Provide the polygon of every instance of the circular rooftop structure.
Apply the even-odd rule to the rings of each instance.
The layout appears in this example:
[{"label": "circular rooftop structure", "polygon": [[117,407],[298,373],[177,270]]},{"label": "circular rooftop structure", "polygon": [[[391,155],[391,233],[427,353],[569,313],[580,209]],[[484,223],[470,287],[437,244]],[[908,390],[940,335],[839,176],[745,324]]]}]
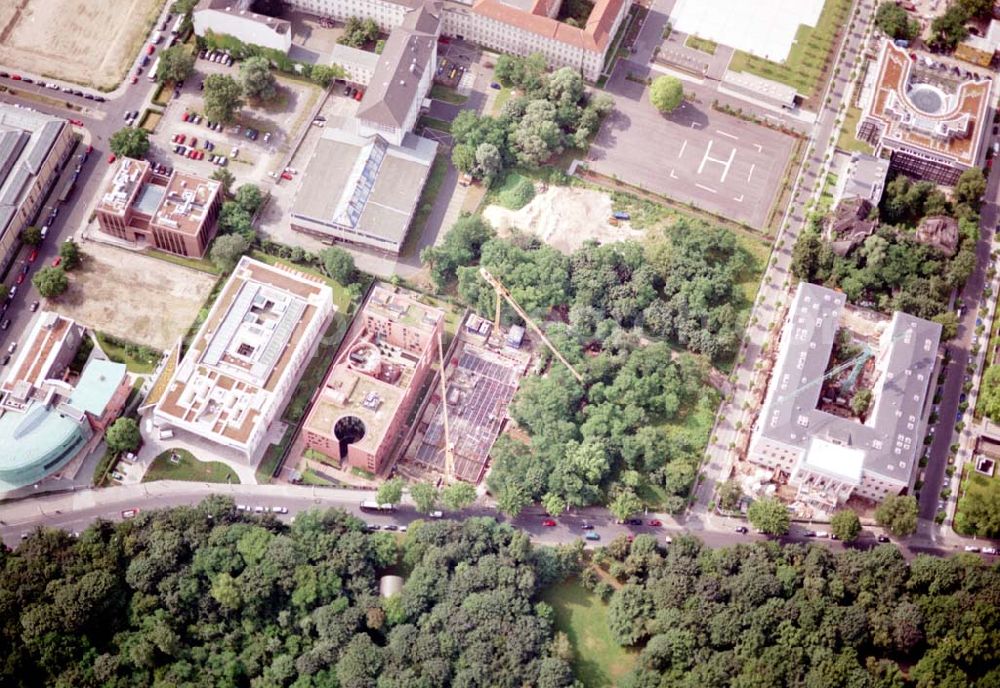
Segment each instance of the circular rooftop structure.
[{"label": "circular rooftop structure", "polygon": [[929,84],[916,84],[908,91],[907,95],[913,105],[924,114],[931,115],[936,115],[941,113],[945,110],[947,103],[947,98],[944,92],[940,89]]}]

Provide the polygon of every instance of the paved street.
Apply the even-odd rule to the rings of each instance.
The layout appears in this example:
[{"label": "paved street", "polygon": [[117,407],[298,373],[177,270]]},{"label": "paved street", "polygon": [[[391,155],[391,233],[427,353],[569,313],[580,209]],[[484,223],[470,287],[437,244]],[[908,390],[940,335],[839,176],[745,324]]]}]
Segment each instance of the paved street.
[{"label": "paved street", "polygon": [[[341,508],[373,524],[399,526],[423,518],[407,499],[393,515],[363,513],[359,508],[361,501],[372,498],[370,491],[283,485],[226,485],[165,481],[53,495],[3,504],[0,508],[0,540],[14,548],[25,535],[40,526],[60,528],[70,532],[80,532],[97,519],[120,521],[128,510],[145,510],[195,504],[211,494],[230,495],[236,504],[252,507],[286,507],[289,513],[280,518],[289,519],[310,508]],[[663,514],[646,514],[642,526],[628,526],[615,523],[603,508],[582,509],[560,517],[553,528],[542,525],[547,518],[537,506],[512,521],[513,525],[527,532],[535,542],[543,544],[565,544],[583,537],[586,532],[581,526],[591,524],[601,540],[586,543],[593,546],[604,544],[621,535],[647,533],[662,539],[687,532],[697,536],[710,546],[717,547],[767,538],[752,534],[743,535],[734,530],[742,521],[720,518],[696,519],[684,526]],[[844,543],[805,536],[808,526],[796,525],[783,542],[815,542],[839,551]],[[932,543],[915,540],[901,547],[908,558],[918,551],[943,555],[945,550],[935,549]],[[476,516],[499,517],[493,509],[475,506],[445,517],[458,519]],[[868,548],[877,545],[874,532],[865,532],[853,548]],[[648,526],[651,519],[661,520],[662,526]]]}]

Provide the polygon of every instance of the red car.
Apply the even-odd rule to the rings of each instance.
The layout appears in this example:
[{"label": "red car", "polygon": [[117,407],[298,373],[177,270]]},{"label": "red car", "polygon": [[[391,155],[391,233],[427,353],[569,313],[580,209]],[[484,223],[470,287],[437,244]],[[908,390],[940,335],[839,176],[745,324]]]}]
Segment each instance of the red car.
[{"label": "red car", "polygon": [[25,274],[22,272],[17,275],[16,282],[19,285],[23,283],[25,278]]},{"label": "red car", "polygon": [[86,152],[88,155],[92,153],[93,151],[93,147],[92,145],[88,145]]},{"label": "red car", "polygon": [[293,179],[293,177],[290,173],[286,172],[282,172],[281,174],[281,178],[285,180],[289,180],[289,181]]},{"label": "red car", "polygon": [[33,263],[37,258],[38,256],[38,252],[37,248],[33,248],[28,257],[28,261]]},{"label": "red car", "polygon": [[186,122],[189,121],[190,113],[186,112],[182,115],[182,120]]},{"label": "red car", "polygon": [[152,43],[147,46],[147,54],[152,55],[155,51],[155,47]]},{"label": "red car", "polygon": [[196,137],[192,137],[190,142],[190,146],[195,147],[197,146],[197,141],[198,141]]},{"label": "red car", "polygon": [[79,127],[83,127],[84,123],[80,120],[76,119],[70,119],[69,122],[73,125]]},{"label": "red car", "polygon": [[54,267],[58,267],[61,263],[62,259],[60,255],[59,257],[57,257],[53,260],[52,265]]},{"label": "red car", "polygon": [[362,100],[363,96],[363,91],[359,90],[355,96],[355,100],[360,102]]},{"label": "red car", "polygon": [[132,84],[136,84],[138,81],[138,77],[137,75],[133,75],[131,78],[130,83]]},{"label": "red car", "polygon": [[107,160],[108,164],[112,164],[115,162],[116,158],[115,154],[111,153],[108,157]]},{"label": "red car", "polygon": [[648,526],[657,527],[662,526],[662,522],[657,519],[653,519],[648,521]]},{"label": "red car", "polygon": [[554,527],[557,525],[556,521],[555,521],[551,519],[547,519],[542,522],[542,526],[549,527]]},{"label": "red car", "polygon": [[176,142],[180,144],[184,144],[186,140],[186,135],[184,134],[178,134],[176,140]]},{"label": "red car", "polygon": [[13,74],[11,75],[11,79],[17,81],[21,81],[22,79],[21,75]]}]

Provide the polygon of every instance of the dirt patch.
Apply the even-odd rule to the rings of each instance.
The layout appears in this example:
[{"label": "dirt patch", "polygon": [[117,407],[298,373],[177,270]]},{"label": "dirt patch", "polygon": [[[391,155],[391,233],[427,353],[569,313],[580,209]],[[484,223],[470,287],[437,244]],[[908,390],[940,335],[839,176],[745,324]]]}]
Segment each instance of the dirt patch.
[{"label": "dirt patch", "polygon": [[501,236],[509,235],[513,230],[531,233],[563,253],[570,254],[590,240],[605,243],[641,238],[644,232],[630,227],[626,220],[616,227],[609,222],[612,217],[612,201],[609,195],[603,192],[573,187],[550,187],[521,209],[513,211],[498,205],[487,206],[482,215],[495,227]]},{"label": "dirt patch", "polygon": [[110,90],[121,81],[138,52],[139,46],[166,0],[6,0],[0,3],[0,63],[10,68]]},{"label": "dirt patch", "polygon": [[169,349],[187,331],[214,285],[215,280],[213,276],[137,253],[93,242],[81,246],[82,264],[69,273],[70,287],[66,293],[46,306],[89,327],[136,343],[149,345],[161,350]]}]

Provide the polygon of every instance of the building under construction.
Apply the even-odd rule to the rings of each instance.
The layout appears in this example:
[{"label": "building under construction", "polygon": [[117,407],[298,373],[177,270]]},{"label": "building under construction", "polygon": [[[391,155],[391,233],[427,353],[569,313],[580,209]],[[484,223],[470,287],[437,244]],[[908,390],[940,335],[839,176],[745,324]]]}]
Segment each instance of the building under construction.
[{"label": "building under construction", "polygon": [[446,444],[450,438],[451,447],[452,477],[475,484],[485,476],[491,448],[507,420],[507,409],[531,360],[531,355],[520,349],[525,330],[517,325],[506,333],[495,332],[493,323],[470,313],[461,326],[445,370],[444,398],[440,386],[435,386],[434,392],[418,423],[417,430],[404,455],[404,462],[418,469],[444,474],[447,470]]},{"label": "building under construction", "polygon": [[[900,312],[894,313],[888,322],[873,324],[868,334],[852,333],[844,328],[849,314],[845,294],[817,285],[800,283],[786,319],[765,400],[753,430],[747,457],[751,463],[773,470],[779,482],[786,481],[797,490],[796,500],[807,506],[832,509],[854,495],[874,501],[912,489],[929,413],[929,391],[936,376],[941,325]],[[851,404],[861,389],[869,390],[869,403]]]}]

